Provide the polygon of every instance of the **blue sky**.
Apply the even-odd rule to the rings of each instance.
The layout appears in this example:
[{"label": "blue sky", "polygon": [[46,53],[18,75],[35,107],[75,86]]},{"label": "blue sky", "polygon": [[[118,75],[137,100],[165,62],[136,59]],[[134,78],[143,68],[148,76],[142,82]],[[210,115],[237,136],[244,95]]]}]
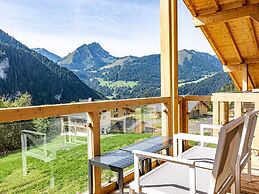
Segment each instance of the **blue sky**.
[{"label": "blue sky", "polygon": [[[113,55],[120,57],[128,55],[140,56],[158,53],[160,52],[159,10],[159,0],[0,0],[0,28],[31,48],[38,47],[42,47],[63,57],[85,43],[98,42],[108,51]],[[179,50],[186,48],[215,54],[206,39],[199,29],[194,28],[191,15],[181,0],[179,2]]]}]

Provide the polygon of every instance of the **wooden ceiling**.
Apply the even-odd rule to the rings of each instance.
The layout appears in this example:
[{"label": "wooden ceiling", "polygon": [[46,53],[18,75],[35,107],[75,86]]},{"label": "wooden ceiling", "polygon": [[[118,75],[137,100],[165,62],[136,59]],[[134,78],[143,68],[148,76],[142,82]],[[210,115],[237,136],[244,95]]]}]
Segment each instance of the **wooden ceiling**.
[{"label": "wooden ceiling", "polygon": [[228,72],[234,83],[239,90],[250,90],[255,88],[259,88],[259,0],[183,0],[193,16],[193,22],[195,26],[200,28],[210,43],[215,52],[222,63],[224,71]]}]

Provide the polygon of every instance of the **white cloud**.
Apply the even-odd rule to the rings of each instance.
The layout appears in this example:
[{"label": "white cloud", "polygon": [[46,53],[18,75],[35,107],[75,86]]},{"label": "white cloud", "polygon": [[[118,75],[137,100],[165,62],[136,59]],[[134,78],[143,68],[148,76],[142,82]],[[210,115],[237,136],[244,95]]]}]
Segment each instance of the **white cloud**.
[{"label": "white cloud", "polygon": [[[116,56],[135,55],[140,56],[155,53],[159,53],[160,49],[159,12],[159,0],[61,0],[4,0],[0,0],[0,28],[30,47],[43,47],[61,56],[63,56],[85,43],[98,42],[107,50],[112,54]],[[211,52],[211,48],[201,33],[193,27],[190,15],[181,2],[180,7],[179,38],[179,49],[185,48]]]}]

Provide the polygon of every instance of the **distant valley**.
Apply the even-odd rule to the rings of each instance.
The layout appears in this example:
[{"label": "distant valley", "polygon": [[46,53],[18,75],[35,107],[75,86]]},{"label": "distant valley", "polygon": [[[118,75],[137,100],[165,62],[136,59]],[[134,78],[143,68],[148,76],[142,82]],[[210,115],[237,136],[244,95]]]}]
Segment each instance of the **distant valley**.
[{"label": "distant valley", "polygon": [[[160,96],[160,54],[154,54],[141,57],[131,56],[120,57],[113,56],[107,51],[103,49],[99,43],[84,44],[63,58],[42,48],[30,49],[0,29],[0,97],[12,98],[22,93],[29,93],[32,97],[32,105],[44,104],[65,103],[89,98],[100,99],[104,99],[107,97],[111,99],[134,98]],[[191,50],[183,50],[179,52],[179,94],[200,95],[208,95],[221,89],[225,84],[230,83],[230,79],[227,74],[223,72],[222,66],[216,57],[208,54]]]},{"label": "distant valley", "polygon": [[[140,57],[132,56],[127,56],[120,58],[110,55],[107,51],[103,49],[99,43],[93,43],[87,45],[85,44],[63,58],[56,61],[59,65],[67,68],[72,71],[85,83],[92,88],[102,93],[111,99],[132,98],[155,96],[160,96],[160,55],[157,54]],[[230,83],[230,79],[227,74],[223,72],[221,63],[219,61],[216,57],[208,54],[191,50],[181,50],[179,53],[179,94],[200,95],[208,95],[221,89],[226,83]],[[38,51],[39,52],[47,57],[51,55],[45,55],[45,53]]]}]

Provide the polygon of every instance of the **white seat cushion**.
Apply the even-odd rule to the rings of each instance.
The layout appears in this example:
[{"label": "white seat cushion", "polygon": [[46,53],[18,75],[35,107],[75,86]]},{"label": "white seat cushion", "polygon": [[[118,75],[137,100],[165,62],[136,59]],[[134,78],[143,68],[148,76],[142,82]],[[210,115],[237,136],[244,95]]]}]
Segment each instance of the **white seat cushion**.
[{"label": "white seat cushion", "polygon": [[[167,162],[154,169],[145,175],[140,178],[140,182],[142,193],[155,194],[185,194],[189,193],[189,167],[183,165],[175,164]],[[199,168],[196,168],[196,178],[197,182],[196,186],[197,190],[197,193],[202,194],[208,193],[209,183],[211,176],[211,171]],[[134,182],[130,184],[130,187],[134,189]]]},{"label": "white seat cushion", "polygon": [[194,161],[196,161],[196,166],[200,166],[204,167],[204,164],[210,168],[211,170],[213,167],[214,160],[215,158],[216,150],[215,148],[205,147],[197,146],[195,146],[182,153],[182,158]]}]

